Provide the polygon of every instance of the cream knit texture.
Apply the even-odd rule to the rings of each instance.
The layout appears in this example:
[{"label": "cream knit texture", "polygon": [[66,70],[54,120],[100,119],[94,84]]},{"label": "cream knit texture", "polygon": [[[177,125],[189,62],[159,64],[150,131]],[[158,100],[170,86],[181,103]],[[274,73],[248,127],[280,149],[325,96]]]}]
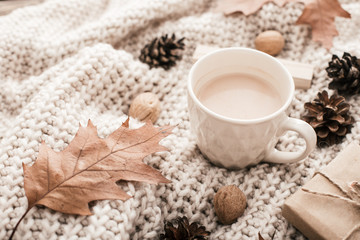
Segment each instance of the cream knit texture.
[{"label": "cream knit texture", "polygon": [[[77,132],[79,124],[86,125],[89,118],[98,128],[99,136],[104,137],[119,127],[126,118],[131,102],[138,94],[148,91],[157,94],[161,101],[162,111],[156,125],[175,124],[174,134],[161,141],[170,151],[155,154],[144,159],[147,164],[158,170],[173,183],[156,185],[132,182],[119,184],[132,198],[126,201],[112,200],[97,201],[91,204],[92,216],[66,215],[41,206],[33,208],[19,226],[14,239],[115,239],[130,240],[156,239],[163,230],[164,219],[170,221],[179,216],[184,216],[205,226],[211,233],[211,239],[231,240],[246,239],[256,239],[259,231],[267,240],[275,233],[275,239],[306,239],[303,235],[288,223],[281,215],[281,208],[285,200],[331,160],[352,141],[359,142],[359,125],[360,97],[356,96],[347,99],[351,105],[350,112],[357,122],[342,144],[323,149],[316,149],[303,161],[293,164],[274,164],[262,163],[250,168],[232,172],[212,165],[200,154],[189,126],[186,91],[187,76],[192,64],[192,55],[197,44],[215,45],[221,47],[239,46],[254,48],[254,38],[262,31],[272,29],[280,31],[286,39],[286,46],[279,56],[286,59],[313,64],[315,69],[312,87],[307,90],[296,90],[295,98],[289,110],[289,115],[298,119],[304,112],[303,104],[313,99],[320,90],[326,89],[329,82],[325,69],[333,53],[341,56],[345,50],[360,58],[360,4],[358,0],[340,0],[342,6],[352,14],[352,19],[336,18],[336,25],[340,35],[334,38],[334,47],[329,51],[311,40],[311,28],[294,24],[305,6],[300,3],[291,3],[281,8],[272,3],[265,4],[259,12],[247,17],[240,13],[229,16],[213,12],[216,1],[206,0],[50,0],[41,4],[20,9],[0,18],[0,239],[7,239],[16,223],[28,207],[24,191],[22,163],[30,165],[36,160],[41,140],[57,152],[65,148]],[[167,71],[161,68],[150,68],[138,59],[141,48],[155,37],[172,33],[186,38],[183,58],[174,67]],[[247,207],[243,216],[230,226],[223,226],[217,220],[212,203],[214,195],[220,187],[232,184],[241,187],[247,198]],[[304,143],[295,133],[289,132],[281,138],[277,148],[284,150],[295,150],[304,147]],[[138,127],[139,123],[132,119],[131,126]]]}]

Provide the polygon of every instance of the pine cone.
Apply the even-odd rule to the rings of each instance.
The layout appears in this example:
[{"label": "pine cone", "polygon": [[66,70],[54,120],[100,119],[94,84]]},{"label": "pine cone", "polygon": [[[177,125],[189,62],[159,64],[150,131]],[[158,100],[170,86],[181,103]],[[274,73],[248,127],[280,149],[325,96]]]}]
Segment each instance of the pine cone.
[{"label": "pine cone", "polygon": [[308,113],[302,118],[311,125],[315,129],[317,136],[317,143],[319,147],[329,146],[335,144],[339,143],[350,130],[354,122],[354,118],[349,115],[350,104],[345,102],[345,98],[336,94],[332,95],[329,100],[327,91],[323,91],[318,93],[318,97],[311,102],[307,102],[304,106]]},{"label": "pine cone", "polygon": [[173,35],[169,39],[167,34],[161,37],[153,39],[150,44],[146,44],[144,48],[141,50],[141,54],[139,58],[142,62],[147,63],[151,67],[162,67],[167,70],[168,69],[176,64],[176,60],[181,59],[181,55],[180,50],[183,50],[185,45],[182,41],[186,38],[182,38],[177,41],[174,33]]},{"label": "pine cone", "polygon": [[342,59],[335,55],[332,56],[332,60],[329,64],[329,67],[326,68],[329,77],[333,79],[329,86],[330,89],[336,89],[340,95],[349,95],[358,94],[360,91],[360,62],[355,56],[351,56],[349,53],[345,52],[343,55]]},{"label": "pine cone", "polygon": [[181,217],[177,218],[178,227],[176,228],[169,222],[165,223],[164,230],[165,230],[165,234],[161,234],[160,236],[160,240],[207,240],[209,235],[210,235],[210,232],[206,231],[205,227],[203,226],[198,227],[198,224],[194,222],[189,225],[188,219],[185,217],[179,218]]}]

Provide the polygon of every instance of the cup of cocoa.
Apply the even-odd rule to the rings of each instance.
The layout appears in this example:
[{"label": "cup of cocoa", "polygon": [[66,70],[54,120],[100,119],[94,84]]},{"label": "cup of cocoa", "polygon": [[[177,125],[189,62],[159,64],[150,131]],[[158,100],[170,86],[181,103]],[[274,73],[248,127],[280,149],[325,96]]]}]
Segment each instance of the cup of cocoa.
[{"label": "cup of cocoa", "polygon": [[[189,74],[187,87],[188,93],[188,106],[191,131],[195,134],[198,147],[209,160],[216,165],[231,169],[238,169],[257,164],[262,161],[277,163],[292,163],[306,158],[316,145],[316,135],[314,129],[307,123],[299,119],[289,117],[286,112],[293,100],[295,89],[292,77],[286,68],[275,58],[265,53],[250,48],[224,48],[208,54],[200,58],[192,67]],[[277,150],[276,145],[280,137],[287,131],[296,131],[305,141],[305,147],[297,151],[287,152]]]}]

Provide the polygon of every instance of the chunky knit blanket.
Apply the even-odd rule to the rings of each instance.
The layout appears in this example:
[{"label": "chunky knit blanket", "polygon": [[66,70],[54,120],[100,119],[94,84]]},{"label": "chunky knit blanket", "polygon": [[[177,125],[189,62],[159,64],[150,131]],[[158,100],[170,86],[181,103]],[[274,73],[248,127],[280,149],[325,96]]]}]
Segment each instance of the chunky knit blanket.
[{"label": "chunky knit blanket", "polygon": [[[132,182],[122,183],[121,187],[133,198],[126,201],[112,200],[97,201],[91,204],[92,216],[66,215],[41,206],[33,208],[21,223],[14,238],[20,239],[156,239],[163,231],[164,221],[171,221],[181,216],[205,226],[211,233],[210,239],[256,239],[259,231],[266,240],[275,235],[274,239],[305,239],[302,235],[281,216],[281,209],[285,200],[331,160],[352,141],[359,142],[359,128],[360,96],[355,96],[348,99],[351,106],[351,113],[357,122],[341,144],[327,148],[314,150],[306,160],[293,164],[274,164],[262,163],[247,169],[231,171],[211,165],[201,154],[190,131],[187,108],[186,85],[188,73],[192,65],[192,56],[196,46],[200,44],[228,47],[233,46],[254,47],[254,38],[262,31],[272,29],[280,31],[286,39],[286,46],[279,56],[283,58],[313,64],[315,69],[312,87],[307,90],[296,90],[296,96],[289,110],[290,116],[298,118],[304,113],[303,104],[315,98],[318,91],[327,89],[329,81],[325,69],[332,54],[342,55],[344,50],[360,57],[360,3],[356,0],[341,0],[342,6],[351,13],[352,19],[336,18],[336,25],[340,35],[334,38],[334,47],[329,51],[311,40],[311,28],[294,24],[305,6],[299,3],[291,3],[282,8],[269,2],[255,14],[247,17],[240,13],[226,17],[222,14],[213,12],[217,1],[204,0],[50,0],[41,4],[20,9],[0,18],[0,239],[6,239],[28,206],[24,191],[22,163],[30,165],[36,160],[41,140],[57,152],[67,147],[77,131],[79,124],[86,125],[89,118],[98,127],[99,135],[105,137],[120,126],[126,118],[132,100],[139,94],[147,91],[157,94],[162,104],[162,111],[156,125],[176,124],[174,134],[161,141],[170,151],[155,154],[144,159],[147,164],[157,169],[173,183],[154,185]],[[176,66],[167,71],[161,68],[150,68],[138,59],[142,47],[156,37],[172,33],[186,38],[182,61],[178,61]],[[246,212],[233,225],[225,226],[219,223],[213,207],[213,196],[221,186],[234,184],[243,190],[247,198]],[[281,138],[277,148],[284,150],[296,150],[304,147],[304,141],[291,131]],[[141,124],[132,119],[130,123],[131,127],[137,127]]]}]

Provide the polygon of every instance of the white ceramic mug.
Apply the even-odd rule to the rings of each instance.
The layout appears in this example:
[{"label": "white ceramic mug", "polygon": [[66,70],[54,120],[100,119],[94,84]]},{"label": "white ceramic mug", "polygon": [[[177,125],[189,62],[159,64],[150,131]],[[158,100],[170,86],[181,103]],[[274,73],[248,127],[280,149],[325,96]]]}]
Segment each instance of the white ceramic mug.
[{"label": "white ceramic mug", "polygon": [[[288,71],[278,60],[271,56],[262,52],[256,50],[245,48],[225,48],[213,52],[202,57],[191,68],[188,80],[188,104],[190,121],[192,132],[196,134],[198,146],[203,154],[212,162],[216,165],[232,169],[237,169],[256,164],[262,161],[278,163],[291,163],[304,159],[313,150],[316,145],[316,134],[312,127],[304,121],[298,119],[287,117],[286,110],[292,102],[294,94],[294,83],[292,77]],[[282,105],[278,110],[273,113],[261,118],[251,119],[236,119],[223,116],[212,111],[207,108],[201,103],[196,95],[199,86],[204,83],[200,81],[210,81],[212,76],[218,76],[223,74],[240,72],[239,71],[252,74],[262,78],[272,76],[271,83],[279,94],[282,100]],[[305,139],[306,145],[305,149],[297,152],[285,152],[277,150],[275,146],[280,136],[289,130],[297,132]]]}]

